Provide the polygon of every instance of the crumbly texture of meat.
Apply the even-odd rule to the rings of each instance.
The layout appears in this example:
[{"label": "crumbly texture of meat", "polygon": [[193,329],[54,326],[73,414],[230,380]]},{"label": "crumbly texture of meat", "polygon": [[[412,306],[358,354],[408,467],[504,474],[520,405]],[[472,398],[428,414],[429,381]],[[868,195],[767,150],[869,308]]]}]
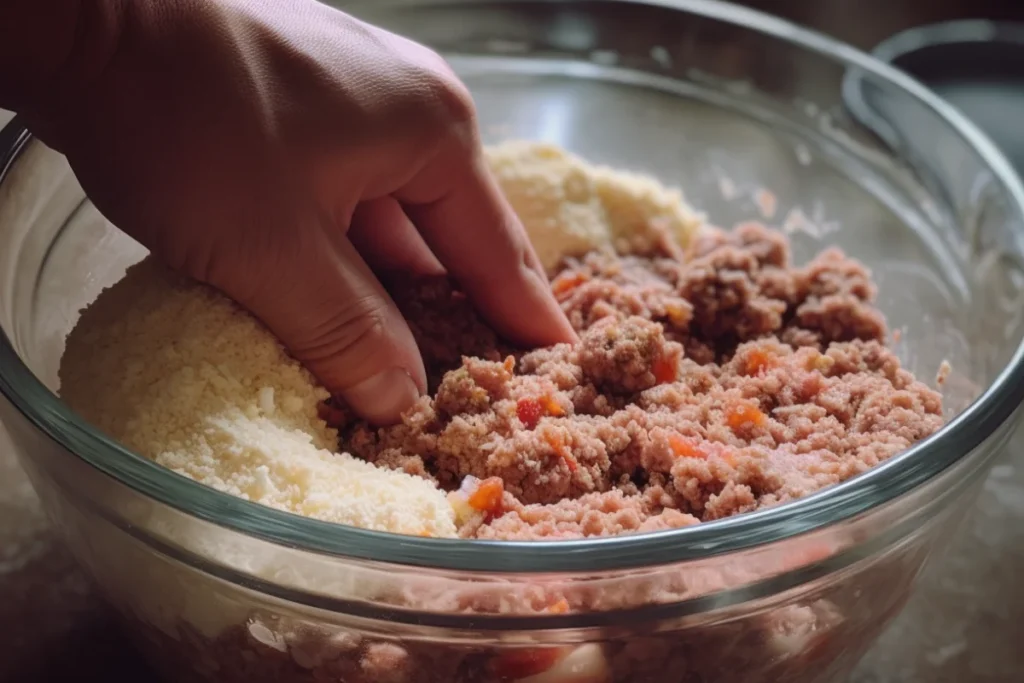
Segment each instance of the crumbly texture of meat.
[{"label": "crumbly texture of meat", "polygon": [[[793,267],[785,237],[759,224],[744,224],[729,232],[708,229],[692,243],[685,257],[658,251],[639,257],[596,252],[565,263],[551,285],[580,338],[579,343],[519,353],[503,345],[446,279],[409,282],[392,289],[422,348],[432,380],[432,391],[397,426],[378,430],[354,421],[342,429],[342,448],[374,463],[431,479],[469,506],[460,518],[460,535],[471,538],[533,540],[603,536],[687,526],[779,504],[843,481],[887,460],[942,427],[941,396],[907,372],[887,346],[885,320],[872,304],[875,292],[866,268],[835,250],[827,250],[805,266]],[[488,495],[474,495],[475,482],[491,482]]]}]

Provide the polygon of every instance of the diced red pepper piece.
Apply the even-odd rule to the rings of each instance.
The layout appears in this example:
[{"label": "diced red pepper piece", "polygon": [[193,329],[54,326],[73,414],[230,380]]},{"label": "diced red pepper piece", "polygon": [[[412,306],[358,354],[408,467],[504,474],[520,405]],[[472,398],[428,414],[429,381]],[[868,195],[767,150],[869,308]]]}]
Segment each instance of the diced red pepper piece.
[{"label": "diced red pepper piece", "polygon": [[531,398],[522,398],[517,403],[517,415],[519,419],[527,428],[531,430],[535,428],[545,412],[544,408],[538,400]]},{"label": "diced red pepper piece", "polygon": [[503,681],[513,681],[541,674],[553,668],[567,653],[567,649],[560,647],[552,648],[526,648],[504,651],[491,660],[489,667],[494,676]]},{"label": "diced red pepper piece", "polygon": [[654,362],[652,369],[657,384],[665,384],[677,381],[678,377],[678,363],[676,359],[662,356]]},{"label": "diced red pepper piece", "polygon": [[543,416],[562,417],[566,415],[565,411],[559,403],[548,393],[538,399],[532,398],[522,398],[517,403],[517,415],[521,422],[529,429],[534,429]]}]

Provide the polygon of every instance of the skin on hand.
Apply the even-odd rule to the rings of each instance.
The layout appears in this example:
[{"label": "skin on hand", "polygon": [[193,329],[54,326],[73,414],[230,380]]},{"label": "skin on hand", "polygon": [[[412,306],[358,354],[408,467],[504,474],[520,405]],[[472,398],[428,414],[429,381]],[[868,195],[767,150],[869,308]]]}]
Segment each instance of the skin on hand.
[{"label": "skin on hand", "polygon": [[101,212],[171,266],[221,290],[259,317],[326,387],[366,418],[381,424],[393,422],[426,389],[423,364],[407,324],[375,276],[381,270],[447,271],[457,280],[492,325],[512,341],[533,346],[574,340],[574,333],[551,294],[545,276],[521,226],[484,165],[473,104],[467,91],[438,54],[311,0],[142,0],[122,3],[115,48],[94,78],[74,89],[74,105],[34,109],[28,121],[47,142],[66,154],[84,189]]}]

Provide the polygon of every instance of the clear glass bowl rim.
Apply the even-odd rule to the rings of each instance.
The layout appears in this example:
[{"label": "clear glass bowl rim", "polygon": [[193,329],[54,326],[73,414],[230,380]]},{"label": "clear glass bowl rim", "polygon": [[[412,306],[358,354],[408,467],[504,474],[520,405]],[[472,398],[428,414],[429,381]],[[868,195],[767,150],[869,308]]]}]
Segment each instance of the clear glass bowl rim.
[{"label": "clear glass bowl rim", "polygon": [[[97,431],[72,412],[40,382],[19,357],[7,335],[0,330],[0,391],[28,422],[66,450],[136,492],[195,518],[268,542],[305,551],[351,559],[452,571],[502,573],[534,573],[614,571],[702,559],[776,542],[847,520],[891,501],[925,483],[979,447],[1012,415],[1024,397],[1024,341],[1015,351],[1012,359],[980,397],[936,434],[888,462],[845,483],[779,507],[676,530],[634,536],[549,542],[491,542],[408,537],[333,524],[279,511],[220,492],[172,472],[132,452]],[[762,12],[715,0],[619,0],[624,3],[672,9],[780,39],[895,86],[931,110],[980,155],[1024,216],[1024,188],[1005,157],[977,127],[915,80],[879,60],[841,42]],[[17,117],[0,132],[0,184],[32,138]],[[504,0],[354,0],[344,3],[346,10],[364,4],[398,6],[423,4],[438,7],[500,2]],[[570,2],[574,0],[540,0],[547,2]]]}]

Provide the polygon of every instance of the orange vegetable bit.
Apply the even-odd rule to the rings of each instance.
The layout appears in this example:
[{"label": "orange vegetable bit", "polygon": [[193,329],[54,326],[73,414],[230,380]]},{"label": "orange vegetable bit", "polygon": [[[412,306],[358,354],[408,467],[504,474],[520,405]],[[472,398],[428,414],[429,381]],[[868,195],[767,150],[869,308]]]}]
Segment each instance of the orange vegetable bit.
[{"label": "orange vegetable bit", "polygon": [[813,355],[809,356],[806,365],[806,369],[809,371],[817,371],[824,374],[827,374],[835,364],[835,360],[829,356],[816,352]]},{"label": "orange vegetable bit", "polygon": [[570,610],[570,606],[568,602],[565,598],[562,598],[548,607],[547,611],[553,614],[567,614]]},{"label": "orange vegetable bit", "polygon": [[544,436],[545,439],[555,452],[562,456],[569,452],[560,434],[548,431]]},{"label": "orange vegetable bit", "polygon": [[555,666],[567,653],[567,649],[562,647],[553,647],[549,648],[526,648],[504,651],[497,655],[490,661],[489,668],[492,674],[501,681],[513,681],[545,673]]},{"label": "orange vegetable bit", "polygon": [[726,407],[726,418],[728,426],[735,431],[748,428],[764,426],[768,420],[767,415],[760,410],[756,405],[749,401],[736,401]]},{"label": "orange vegetable bit", "polygon": [[680,305],[671,303],[666,305],[666,314],[669,320],[673,325],[681,327],[688,322],[688,317],[686,309]]},{"label": "orange vegetable bit", "polygon": [[471,507],[479,512],[494,513],[501,509],[504,491],[503,482],[499,477],[491,477],[482,481],[472,493],[468,496],[468,502]]},{"label": "orange vegetable bit", "polygon": [[565,462],[567,467],[571,473],[577,472],[579,468],[578,462],[575,458],[558,433],[547,432],[544,436],[545,439],[559,457]]},{"label": "orange vegetable bit", "polygon": [[565,416],[565,412],[561,405],[549,394],[540,399],[540,403],[546,414],[552,417],[561,417]]},{"label": "orange vegetable bit", "polygon": [[514,374],[516,364],[514,356],[508,355],[503,362],[504,369],[510,374]]},{"label": "orange vegetable bit", "polygon": [[747,353],[744,359],[743,371],[746,376],[755,376],[775,367],[779,364],[776,357],[760,349],[753,349]]},{"label": "orange vegetable bit", "polygon": [[573,457],[571,453],[567,452],[563,452],[559,454],[564,461],[570,473],[576,473],[579,469],[579,465],[577,460]]},{"label": "orange vegetable bit", "polygon": [[522,398],[517,403],[517,416],[527,429],[533,430],[537,425],[541,418],[545,413],[545,409],[538,400],[531,398]]},{"label": "orange vegetable bit", "polygon": [[707,454],[691,441],[677,434],[671,434],[668,439],[670,447],[675,455],[679,457],[684,457],[702,459],[707,459]]},{"label": "orange vegetable bit", "polygon": [[584,273],[579,272],[575,273],[564,273],[555,278],[551,286],[553,293],[558,296],[568,293],[589,280],[589,276]]},{"label": "orange vegetable bit", "polygon": [[663,384],[672,383],[678,380],[678,360],[673,357],[660,356],[654,363],[652,369],[657,384]]}]

